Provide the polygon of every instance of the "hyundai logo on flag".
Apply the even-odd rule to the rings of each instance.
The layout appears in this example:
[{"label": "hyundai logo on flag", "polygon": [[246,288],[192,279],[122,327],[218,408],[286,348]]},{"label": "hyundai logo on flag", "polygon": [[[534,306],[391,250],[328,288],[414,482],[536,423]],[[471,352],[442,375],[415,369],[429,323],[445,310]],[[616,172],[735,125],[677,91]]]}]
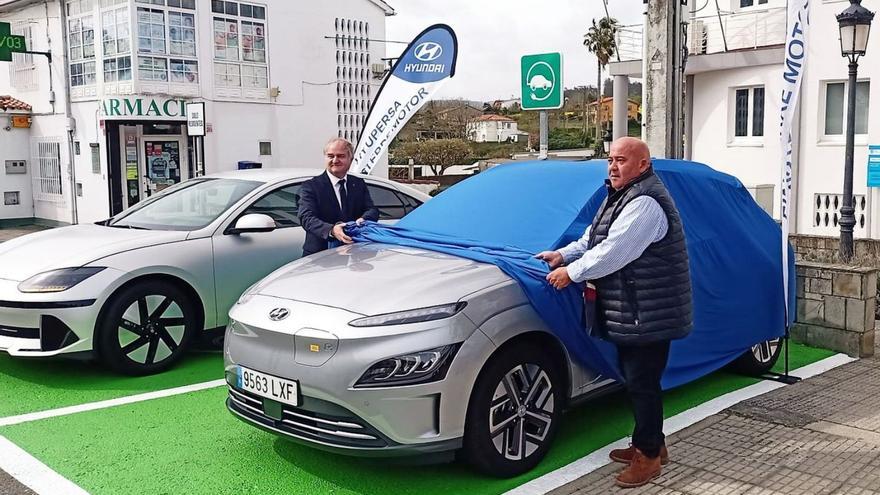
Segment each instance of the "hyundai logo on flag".
[{"label": "hyundai logo on flag", "polygon": [[435,60],[441,56],[443,52],[442,47],[437,43],[429,41],[419,44],[414,51],[414,56],[418,59],[426,62]]},{"label": "hyundai logo on flag", "polygon": [[289,314],[289,310],[286,308],[275,308],[269,312],[269,316],[270,320],[275,321],[279,321],[287,318]]},{"label": "hyundai logo on flag", "polygon": [[392,71],[393,75],[408,82],[419,84],[441,80],[452,75],[454,71],[456,48],[457,43],[451,29],[445,26],[439,25],[425,31],[414,40],[406,49]]}]

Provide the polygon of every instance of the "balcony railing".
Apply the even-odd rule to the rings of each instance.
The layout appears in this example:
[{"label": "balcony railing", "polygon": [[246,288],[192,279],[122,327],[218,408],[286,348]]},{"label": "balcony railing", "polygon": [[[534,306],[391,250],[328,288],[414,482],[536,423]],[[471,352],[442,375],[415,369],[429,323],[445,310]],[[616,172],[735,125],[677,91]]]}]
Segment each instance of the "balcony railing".
[{"label": "balcony railing", "polygon": [[[690,18],[687,30],[688,36],[687,41],[690,55],[708,54],[764,47],[785,44],[786,11],[784,7],[715,14]],[[643,25],[629,25],[619,27],[617,38],[618,51],[621,61],[638,60],[642,58]]]}]

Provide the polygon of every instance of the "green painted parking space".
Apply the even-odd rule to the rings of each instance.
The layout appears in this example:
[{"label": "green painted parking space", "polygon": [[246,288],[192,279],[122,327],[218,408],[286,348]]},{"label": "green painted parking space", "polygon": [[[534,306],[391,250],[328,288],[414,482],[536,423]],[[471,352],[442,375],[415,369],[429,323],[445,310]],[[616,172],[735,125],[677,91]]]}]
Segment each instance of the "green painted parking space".
[{"label": "green painted parking space", "polygon": [[[394,465],[385,460],[362,459],[325,453],[275,437],[236,420],[225,409],[226,388],[221,387],[192,393],[48,419],[0,428],[0,433],[64,476],[95,495],[124,493],[253,494],[307,493],[312,494],[427,494],[442,493],[498,494],[569,463],[629,433],[633,424],[623,394],[615,393],[568,412],[548,457],[533,471],[517,478],[502,480],[483,477],[458,464],[423,466]],[[759,380],[721,371],[666,394],[666,415],[671,416],[729,392],[755,383]],[[834,353],[792,344],[791,367],[796,368],[828,357]]]},{"label": "green painted parking space", "polygon": [[66,360],[33,360],[12,358],[4,354],[0,356],[0,418],[21,414],[41,411],[176,387],[222,378],[223,374],[222,356],[220,352],[187,354],[179,365],[163,374],[143,377],[130,377],[113,374],[95,363]]}]

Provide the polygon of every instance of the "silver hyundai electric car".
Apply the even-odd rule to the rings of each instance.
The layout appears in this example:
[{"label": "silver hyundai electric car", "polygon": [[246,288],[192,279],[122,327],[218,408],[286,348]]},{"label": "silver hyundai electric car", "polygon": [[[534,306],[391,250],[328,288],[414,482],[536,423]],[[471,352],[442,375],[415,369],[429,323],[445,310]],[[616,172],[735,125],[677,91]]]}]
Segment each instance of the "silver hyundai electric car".
[{"label": "silver hyundai electric car", "polygon": [[[297,260],[269,275],[246,291],[230,311],[224,351],[229,411],[243,421],[281,436],[325,450],[363,456],[397,456],[457,451],[482,471],[508,477],[532,469],[547,451],[564,407],[574,399],[605,390],[615,383],[574,358],[533,308],[519,284],[495,266],[427,249],[379,243],[356,243]],[[500,205],[489,201],[470,206],[453,205],[453,191],[470,182],[491,189],[495,175],[501,188],[511,187],[493,170],[444,192],[400,224],[435,213],[428,225],[466,223],[471,215],[524,229],[525,235],[540,235],[537,222],[550,217],[528,218],[530,206]],[[735,350],[760,371],[772,365],[778,355],[777,339],[768,347],[744,341]],[[462,216],[443,216],[445,205]],[[541,170],[531,183],[542,185]],[[724,222],[715,217],[706,221]]]},{"label": "silver hyundai electric car", "polygon": [[[245,289],[277,268],[301,256],[304,233],[297,216],[298,189],[305,180],[322,172],[318,169],[267,169],[228,172],[192,179],[172,187],[105,221],[52,229],[27,235],[0,244],[0,351],[19,357],[97,354],[109,367],[126,374],[144,374],[162,371],[179,359],[193,338],[203,330],[226,327],[228,311]],[[429,198],[426,194],[389,180],[367,177],[367,185],[384,221],[395,221]]]}]

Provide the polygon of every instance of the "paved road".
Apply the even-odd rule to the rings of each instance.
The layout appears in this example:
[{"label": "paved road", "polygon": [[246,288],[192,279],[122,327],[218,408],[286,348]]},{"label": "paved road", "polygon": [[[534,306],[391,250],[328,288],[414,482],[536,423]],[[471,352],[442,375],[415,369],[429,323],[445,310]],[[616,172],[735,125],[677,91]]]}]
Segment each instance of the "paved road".
[{"label": "paved road", "polygon": [[639,489],[623,490],[613,486],[614,475],[621,469],[619,464],[611,464],[554,491],[550,495],[623,493],[627,494],[700,495],[817,494],[880,495],[880,358],[875,356],[848,364],[801,382],[746,401],[670,436],[668,441],[672,463],[666,467],[660,478]]},{"label": "paved road", "polygon": [[46,227],[38,226],[24,226],[20,227],[12,227],[0,228],[0,242],[6,241],[25,234],[42,230],[46,229]]}]

